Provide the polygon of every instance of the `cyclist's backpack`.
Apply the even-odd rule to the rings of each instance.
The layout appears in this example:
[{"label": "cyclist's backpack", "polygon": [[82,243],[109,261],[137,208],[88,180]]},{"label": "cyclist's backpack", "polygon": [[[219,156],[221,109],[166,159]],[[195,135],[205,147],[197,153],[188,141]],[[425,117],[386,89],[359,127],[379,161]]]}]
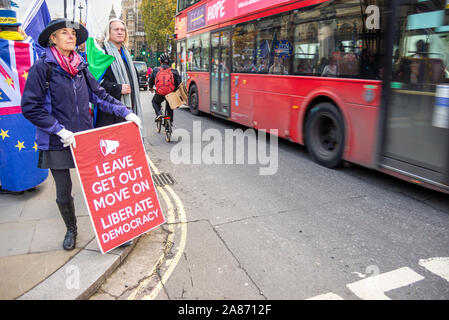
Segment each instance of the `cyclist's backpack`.
[{"label": "cyclist's backpack", "polygon": [[174,91],[175,91],[175,86],[173,74],[170,68],[166,69],[161,68],[158,72],[155,79],[156,93],[159,95],[164,96]]}]

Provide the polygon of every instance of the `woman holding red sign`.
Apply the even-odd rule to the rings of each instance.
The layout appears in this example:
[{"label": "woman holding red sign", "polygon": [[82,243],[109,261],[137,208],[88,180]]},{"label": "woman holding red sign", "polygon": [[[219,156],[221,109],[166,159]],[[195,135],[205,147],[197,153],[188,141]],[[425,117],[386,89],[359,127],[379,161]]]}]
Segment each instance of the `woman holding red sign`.
[{"label": "woman holding red sign", "polygon": [[89,102],[94,104],[105,112],[111,113],[134,122],[140,127],[140,118],[119,101],[110,96],[97,82],[88,70],[87,65],[78,53],[74,51],[75,47],[85,42],[88,36],[88,32],[85,27],[78,23],[64,19],[58,19],[50,22],[39,36],[39,44],[46,49],[45,56],[38,60],[32,67],[29,72],[21,103],[23,115],[37,127],[36,134],[37,147],[39,151],[39,158],[38,167],[50,169],[54,178],[56,186],[56,202],[67,229],[63,244],[64,250],[72,250],[76,247],[77,225],[73,198],[71,194],[72,188],[70,169],[75,167],[69,146],[75,143],[74,133],[81,131],[92,129],[92,119],[89,109]]}]

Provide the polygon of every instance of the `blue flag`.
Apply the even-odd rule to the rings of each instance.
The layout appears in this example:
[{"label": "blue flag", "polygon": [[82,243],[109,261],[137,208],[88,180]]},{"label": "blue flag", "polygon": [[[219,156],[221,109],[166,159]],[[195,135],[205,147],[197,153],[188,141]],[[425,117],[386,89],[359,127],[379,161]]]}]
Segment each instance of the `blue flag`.
[{"label": "blue flag", "polygon": [[0,182],[3,189],[18,192],[30,189],[38,185],[47,179],[48,175],[48,170],[38,169],[38,152],[35,140],[36,129],[30,122],[23,117],[21,110],[21,98],[31,65],[36,61],[37,57],[33,41],[29,36],[25,41],[15,41],[0,39]]},{"label": "blue flag", "polygon": [[46,27],[51,20],[51,17],[45,0],[34,0],[28,9],[24,19],[22,28],[25,30],[26,34],[30,36],[34,40],[37,51],[39,57],[44,53],[45,49],[41,47],[38,43],[38,38],[43,29]]},{"label": "blue flag", "polygon": [[271,51],[270,46],[268,40],[264,40],[260,46],[258,50],[257,58],[266,58]]},{"label": "blue flag", "polygon": [[275,53],[276,53],[275,48],[278,41],[277,40],[277,33],[275,30],[273,37],[272,44],[271,42],[270,57],[270,66],[273,65],[274,61]]}]

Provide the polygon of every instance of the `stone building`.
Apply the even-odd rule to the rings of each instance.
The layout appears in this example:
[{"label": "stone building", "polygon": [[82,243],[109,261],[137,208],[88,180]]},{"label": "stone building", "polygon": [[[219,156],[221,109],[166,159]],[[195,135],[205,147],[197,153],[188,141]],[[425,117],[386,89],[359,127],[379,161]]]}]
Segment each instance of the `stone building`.
[{"label": "stone building", "polygon": [[129,34],[129,38],[128,49],[134,52],[135,57],[139,57],[141,48],[146,42],[144,26],[141,13],[140,7],[142,3],[142,0],[122,0],[122,9],[121,18],[125,23],[128,29]]},{"label": "stone building", "polygon": [[117,16],[115,10],[114,11],[114,6],[112,5],[111,11],[109,16],[109,20],[111,20],[117,18]]},{"label": "stone building", "polygon": [[6,9],[10,10],[11,9],[10,2],[9,0],[0,0],[0,9]]}]

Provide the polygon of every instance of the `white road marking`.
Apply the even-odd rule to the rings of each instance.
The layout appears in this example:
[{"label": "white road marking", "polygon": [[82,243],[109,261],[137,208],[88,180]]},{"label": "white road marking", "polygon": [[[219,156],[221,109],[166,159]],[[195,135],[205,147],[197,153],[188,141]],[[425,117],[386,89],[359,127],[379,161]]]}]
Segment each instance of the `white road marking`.
[{"label": "white road marking", "polygon": [[[373,276],[347,285],[348,288],[356,295],[362,299],[369,300],[392,300],[384,293],[389,291],[413,284],[424,279],[424,277],[407,267],[404,267],[393,271]],[[177,248],[177,252],[174,258],[166,260],[165,263],[168,268],[162,278],[150,294],[143,297],[142,300],[151,300],[156,298],[163,286],[168,280],[181,258],[185,248],[187,235],[186,218],[186,214],[182,202],[170,186],[164,186],[175,201],[179,214],[180,223],[177,228],[181,228],[181,237],[180,244]],[[449,281],[449,258],[445,257],[440,257],[436,258],[424,259],[419,260],[419,264],[431,272]],[[168,240],[173,242],[174,233],[172,228],[175,221],[173,207],[168,196],[160,186],[158,189],[167,204],[169,214],[166,221],[169,222],[169,230],[172,232]],[[330,292],[325,294],[319,295],[306,300],[345,300],[337,294]],[[152,279],[148,279],[140,284],[128,299],[135,299],[140,290],[146,286]],[[151,160],[147,154],[147,158],[152,170],[156,174],[160,174],[160,172]],[[162,256],[149,275],[154,273],[164,260],[165,256]],[[362,273],[352,272],[360,277],[367,277]]]},{"label": "white road marking", "polygon": [[331,292],[329,293],[328,293],[320,295],[310,298],[309,298],[305,300],[344,300],[343,298],[338,295]]},{"label": "white road marking", "polygon": [[366,275],[358,272],[352,272],[350,273],[355,274],[361,278],[366,278]]},{"label": "white road marking", "polygon": [[392,271],[374,276],[346,285],[353,293],[362,299],[369,300],[392,300],[384,293],[401,287],[407,286],[424,279],[425,278],[407,267],[405,267]]},{"label": "white road marking", "polygon": [[435,257],[437,258],[423,259],[419,260],[419,265],[423,266],[425,268],[429,271],[439,276],[449,282],[449,258],[447,257]]}]

